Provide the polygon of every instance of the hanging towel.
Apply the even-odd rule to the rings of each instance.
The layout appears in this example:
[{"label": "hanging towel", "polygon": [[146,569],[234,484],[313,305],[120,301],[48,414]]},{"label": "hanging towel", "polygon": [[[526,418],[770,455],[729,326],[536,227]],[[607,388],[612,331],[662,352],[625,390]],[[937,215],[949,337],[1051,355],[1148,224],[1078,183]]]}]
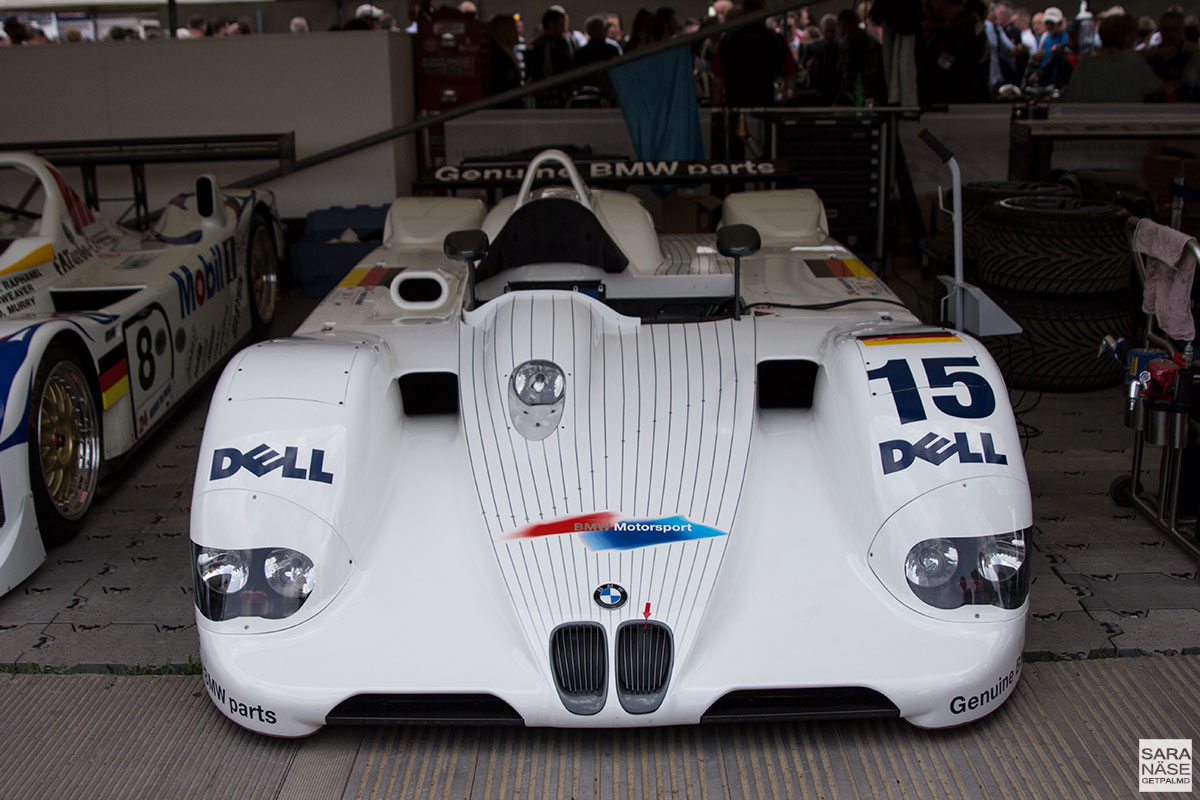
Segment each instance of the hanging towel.
[{"label": "hanging towel", "polygon": [[1195,336],[1195,327],[1191,307],[1191,297],[1196,261],[1191,249],[1186,246],[1193,237],[1169,227],[1144,219],[1138,223],[1134,238],[1135,249],[1146,256],[1147,266],[1143,300],[1143,311],[1154,314],[1161,329],[1171,338],[1191,343]]}]

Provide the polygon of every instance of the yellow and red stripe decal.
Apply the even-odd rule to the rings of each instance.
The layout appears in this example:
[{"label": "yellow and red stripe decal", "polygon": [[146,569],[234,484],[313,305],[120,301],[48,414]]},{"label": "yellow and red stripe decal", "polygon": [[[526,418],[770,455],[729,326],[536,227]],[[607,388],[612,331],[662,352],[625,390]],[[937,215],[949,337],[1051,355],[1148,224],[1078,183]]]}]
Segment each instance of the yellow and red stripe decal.
[{"label": "yellow and red stripe decal", "polygon": [[102,357],[99,362],[99,381],[102,397],[102,403],[105,411],[130,392],[129,371],[124,345],[120,345]]},{"label": "yellow and red stripe decal", "polygon": [[859,337],[859,341],[865,346],[895,345],[902,344],[925,344],[961,342],[961,338],[948,331],[929,331],[910,333]]},{"label": "yellow and red stripe decal", "polygon": [[52,262],[54,257],[54,249],[52,244],[45,244],[29,253],[1,271],[0,276],[5,276],[14,273],[19,272],[44,263]]},{"label": "yellow and red stripe decal", "polygon": [[860,259],[806,259],[806,263],[816,278],[824,278],[875,277],[870,269]]},{"label": "yellow and red stripe decal", "polygon": [[372,268],[355,268],[340,282],[339,287],[360,287],[389,286],[396,275],[403,271],[403,268],[393,268],[376,267]]}]

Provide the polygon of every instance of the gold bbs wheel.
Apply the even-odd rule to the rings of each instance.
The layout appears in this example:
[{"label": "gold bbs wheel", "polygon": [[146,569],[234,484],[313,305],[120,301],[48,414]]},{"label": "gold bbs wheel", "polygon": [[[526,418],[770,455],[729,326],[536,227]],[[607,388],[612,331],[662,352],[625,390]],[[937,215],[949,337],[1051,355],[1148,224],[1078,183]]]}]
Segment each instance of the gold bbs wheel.
[{"label": "gold bbs wheel", "polygon": [[93,501],[98,480],[101,455],[99,419],[93,394],[82,368],[74,354],[60,346],[52,345],[43,357],[30,399],[30,453],[31,479],[39,524],[43,538],[50,545],[70,539],[78,530],[79,524]]}]

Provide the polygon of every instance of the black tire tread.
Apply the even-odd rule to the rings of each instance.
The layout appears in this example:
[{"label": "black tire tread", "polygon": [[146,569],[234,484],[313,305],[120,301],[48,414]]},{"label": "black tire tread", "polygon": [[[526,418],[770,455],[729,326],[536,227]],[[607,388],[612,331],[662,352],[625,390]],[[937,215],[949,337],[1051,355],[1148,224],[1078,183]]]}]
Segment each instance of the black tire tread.
[{"label": "black tire tread", "polygon": [[1117,385],[1124,380],[1124,366],[1110,356],[1097,358],[1098,345],[1105,335],[1131,336],[1137,316],[1137,300],[1130,291],[1087,297],[1046,297],[985,287],[986,293],[1023,327],[1023,333],[1018,335],[985,337],[981,340],[994,357],[1011,388],[1065,392],[1094,390]]},{"label": "black tire tread", "polygon": [[1064,210],[1042,207],[1027,199],[1002,201],[986,208],[981,216],[978,246],[978,278],[980,282],[1015,291],[1062,294],[1101,294],[1129,289],[1133,272],[1133,261],[1125,226],[1128,215],[1122,208],[1097,204]]}]

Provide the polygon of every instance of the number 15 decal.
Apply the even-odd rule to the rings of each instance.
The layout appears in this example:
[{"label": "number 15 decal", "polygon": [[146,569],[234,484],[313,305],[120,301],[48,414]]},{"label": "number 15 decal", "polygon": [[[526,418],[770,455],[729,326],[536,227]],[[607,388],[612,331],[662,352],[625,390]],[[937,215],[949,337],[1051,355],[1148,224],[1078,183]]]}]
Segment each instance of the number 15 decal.
[{"label": "number 15 decal", "polygon": [[[954,392],[933,395],[931,399],[938,410],[950,416],[968,419],[986,418],[994,413],[996,406],[995,393],[986,379],[978,373],[953,368],[966,367],[979,367],[977,357],[950,357],[946,358],[926,358],[921,360],[930,389],[954,389],[959,384],[965,386],[970,394],[965,405]],[[887,379],[901,424],[926,420],[927,415],[908,359],[894,359],[867,373],[868,380]]]}]

